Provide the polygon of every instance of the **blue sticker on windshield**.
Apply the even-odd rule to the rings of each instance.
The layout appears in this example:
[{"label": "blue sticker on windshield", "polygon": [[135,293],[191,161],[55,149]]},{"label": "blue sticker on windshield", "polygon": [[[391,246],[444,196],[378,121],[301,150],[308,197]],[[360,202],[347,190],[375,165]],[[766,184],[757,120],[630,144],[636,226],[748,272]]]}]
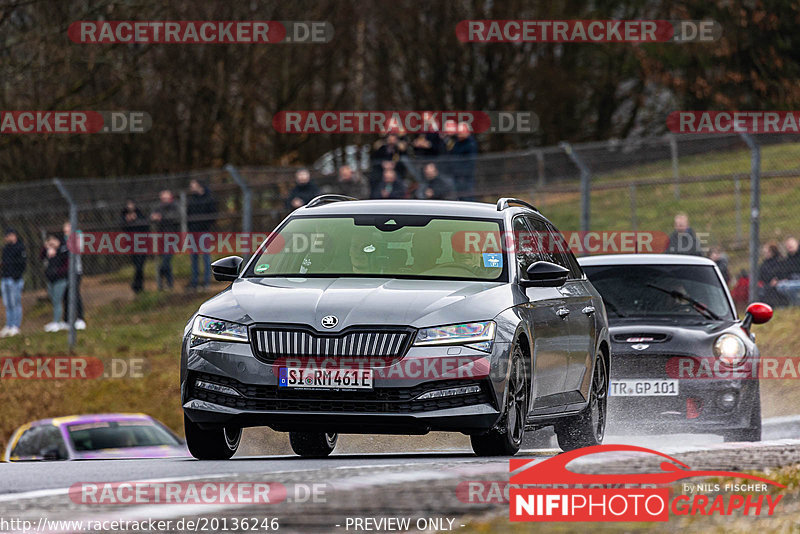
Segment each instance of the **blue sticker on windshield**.
[{"label": "blue sticker on windshield", "polygon": [[497,268],[501,268],[503,265],[503,258],[502,253],[483,253],[483,263],[484,267]]}]

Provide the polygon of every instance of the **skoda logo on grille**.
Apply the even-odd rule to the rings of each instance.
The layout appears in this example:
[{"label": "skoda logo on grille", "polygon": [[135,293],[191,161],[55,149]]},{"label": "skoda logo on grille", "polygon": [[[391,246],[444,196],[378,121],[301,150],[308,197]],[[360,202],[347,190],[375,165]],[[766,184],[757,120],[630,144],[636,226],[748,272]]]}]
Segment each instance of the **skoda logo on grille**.
[{"label": "skoda logo on grille", "polygon": [[338,319],[336,316],[332,315],[327,315],[321,319],[321,323],[323,327],[327,328],[331,328],[335,327],[338,323]]}]

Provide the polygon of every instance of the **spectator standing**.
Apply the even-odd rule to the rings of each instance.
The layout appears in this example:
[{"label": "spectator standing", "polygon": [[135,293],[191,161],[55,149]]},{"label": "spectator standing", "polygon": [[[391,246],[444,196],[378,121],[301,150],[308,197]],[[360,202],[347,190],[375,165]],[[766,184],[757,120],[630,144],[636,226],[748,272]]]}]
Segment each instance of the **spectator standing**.
[{"label": "spectator standing", "polygon": [[407,154],[408,147],[406,142],[401,140],[396,133],[389,133],[382,139],[377,141],[374,145],[374,149],[370,159],[372,170],[369,181],[371,189],[374,190],[377,185],[381,183],[383,176],[383,172],[388,168],[393,168],[401,179],[404,175],[405,170],[399,159]]},{"label": "spectator standing", "polygon": [[446,153],[447,149],[444,137],[438,132],[429,132],[427,133],[418,135],[411,143],[416,157],[427,159],[432,159],[437,157]]},{"label": "spectator standing", "polygon": [[[151,213],[150,218],[155,224],[157,232],[164,233],[178,233],[180,230],[180,211],[173,194],[170,190],[162,190],[159,195],[160,202]],[[172,254],[167,253],[165,249],[161,255],[161,261],[158,269],[157,280],[157,285],[159,290],[163,289],[165,283],[167,288],[172,289],[174,282],[172,267]]]},{"label": "spectator standing", "polygon": [[307,204],[315,197],[319,195],[320,191],[317,185],[311,180],[311,176],[308,169],[303,168],[296,171],[295,176],[295,185],[288,195],[286,201],[286,209],[292,211]]},{"label": "spectator standing", "polygon": [[406,197],[406,188],[402,180],[399,179],[396,172],[393,168],[386,168],[383,173],[383,177],[381,181],[373,191],[371,198],[376,199],[401,199]]},{"label": "spectator standing", "polygon": [[22,292],[24,284],[23,276],[27,263],[27,257],[24,244],[14,229],[10,228],[5,230],[4,237],[5,244],[3,248],[0,263],[0,290],[2,294],[2,301],[5,308],[6,321],[4,327],[0,331],[0,337],[8,337],[18,335],[20,331],[22,316]]},{"label": "spectator standing", "polygon": [[351,166],[347,165],[342,165],[338,171],[338,177],[336,185],[336,193],[359,199],[367,198],[369,194],[368,187],[364,179],[359,172],[353,170]]},{"label": "spectator standing", "polygon": [[716,263],[717,266],[721,273],[726,284],[730,284],[731,278],[728,266],[728,258],[720,246],[712,246],[709,252],[709,258]]},{"label": "spectator standing", "polygon": [[[187,225],[189,232],[198,233],[206,233],[211,231],[216,221],[217,213],[216,201],[206,185],[193,178],[190,183],[187,207]],[[196,291],[199,281],[199,262],[202,257],[204,269],[202,288],[206,290],[211,280],[211,254],[200,252],[191,254],[191,277],[188,289]],[[204,241],[198,235],[194,241],[199,245]]]},{"label": "spectator standing", "polygon": [[798,240],[792,236],[783,241],[786,252],[786,256],[782,263],[782,267],[779,280],[776,285],[776,289],[791,305],[800,305],[800,254]]},{"label": "spectator standing", "polygon": [[758,278],[760,289],[760,299],[774,307],[786,305],[787,299],[777,291],[777,285],[783,269],[783,259],[778,244],[773,241],[764,245],[762,249],[764,260],[759,268]]},{"label": "spectator standing", "polygon": [[451,157],[450,168],[453,178],[456,192],[459,200],[474,201],[475,174],[476,158],[478,150],[477,142],[471,132],[470,126],[466,123],[458,123],[456,138],[452,147],[449,151],[449,156]]},{"label": "spectator standing", "polygon": [[[149,230],[149,223],[141,211],[137,206],[134,200],[128,199],[121,215],[123,231],[131,234],[140,233],[147,233]],[[144,254],[132,254],[131,259],[134,269],[134,276],[131,288],[136,293],[143,291],[144,285],[144,267],[147,256]]]},{"label": "spectator standing", "polygon": [[687,214],[683,213],[677,213],[674,218],[674,229],[669,238],[669,242],[666,253],[672,254],[703,255],[701,244],[694,231],[689,224],[689,218]]},{"label": "spectator standing", "polygon": [[67,288],[68,264],[68,250],[62,239],[54,234],[49,234],[40,255],[43,262],[44,272],[47,283],[48,294],[53,306],[53,320],[44,327],[45,332],[55,332],[66,329],[68,325],[64,320],[64,294]]},{"label": "spectator standing", "polygon": [[429,162],[423,168],[423,174],[425,181],[421,189],[422,193],[422,198],[426,199],[441,200],[448,200],[452,198],[453,194],[453,184],[449,179],[440,175],[435,163]]},{"label": "spectator standing", "polygon": [[[80,254],[75,254],[76,264],[76,286],[75,290],[76,300],[76,313],[75,330],[85,330],[86,326],[82,299],[80,289],[81,280],[83,272],[82,267],[82,263]],[[64,238],[64,243],[67,248],[68,254],[73,254],[70,250],[70,239],[72,235],[71,223],[67,221],[62,225],[62,230]],[[67,317],[69,308],[69,278],[67,278],[68,284],[64,294],[64,306],[65,319],[70,319]],[[79,248],[78,242],[72,244]],[[80,231],[77,235],[80,236]]]}]

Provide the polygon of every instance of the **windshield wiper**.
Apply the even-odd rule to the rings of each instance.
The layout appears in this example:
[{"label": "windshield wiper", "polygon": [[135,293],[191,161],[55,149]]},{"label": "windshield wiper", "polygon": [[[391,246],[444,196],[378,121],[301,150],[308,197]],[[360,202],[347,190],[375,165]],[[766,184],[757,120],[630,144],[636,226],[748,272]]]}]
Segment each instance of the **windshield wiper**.
[{"label": "windshield wiper", "polygon": [[613,313],[618,316],[623,318],[628,316],[624,313],[620,311],[618,307],[607,299],[606,298],[602,298],[606,308],[613,312]]},{"label": "windshield wiper", "polygon": [[646,286],[657,290],[667,294],[674,298],[682,300],[691,304],[693,309],[705,317],[716,320],[721,320],[721,317],[711,310],[703,303],[679,291],[666,289],[656,285],[648,283]]}]

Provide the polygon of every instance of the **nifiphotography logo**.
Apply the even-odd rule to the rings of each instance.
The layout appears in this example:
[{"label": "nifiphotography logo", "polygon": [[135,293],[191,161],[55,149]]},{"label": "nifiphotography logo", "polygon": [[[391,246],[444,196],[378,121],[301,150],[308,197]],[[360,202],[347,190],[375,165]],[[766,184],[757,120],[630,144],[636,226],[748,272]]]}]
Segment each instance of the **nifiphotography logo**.
[{"label": "nifiphotography logo", "polygon": [[[510,521],[549,522],[616,521],[667,522],[671,515],[772,515],[783,496],[765,493],[768,485],[786,487],[769,479],[731,471],[693,470],[683,463],[667,455],[648,448],[623,445],[598,445],[563,453],[538,463],[530,459],[510,459]],[[581,457],[607,452],[631,452],[651,454],[664,458],[657,473],[599,474],[578,473],[567,469],[567,464]],[[732,477],[756,481],[751,484],[712,484],[684,485],[692,494],[671,497],[670,485],[677,481],[692,477]],[[761,492],[761,495],[731,493],[712,496],[695,492],[701,490],[739,492]]]}]

